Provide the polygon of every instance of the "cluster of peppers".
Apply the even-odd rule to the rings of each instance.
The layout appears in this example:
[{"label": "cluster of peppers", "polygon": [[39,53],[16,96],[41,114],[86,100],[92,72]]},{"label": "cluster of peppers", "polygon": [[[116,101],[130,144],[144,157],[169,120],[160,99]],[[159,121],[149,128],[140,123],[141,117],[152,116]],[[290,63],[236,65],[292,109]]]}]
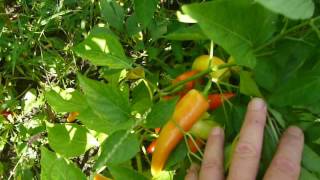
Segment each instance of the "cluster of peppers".
[{"label": "cluster of peppers", "polygon": [[[184,132],[194,131],[196,136],[198,129],[205,126],[200,124],[204,121],[199,121],[206,113],[209,110],[214,110],[222,104],[224,100],[229,99],[235,95],[233,92],[220,94],[221,93],[209,94],[207,97],[194,88],[196,81],[193,80],[186,83],[183,90],[176,94],[180,95],[180,99],[176,105],[174,112],[171,118],[162,128],[157,139],[152,142],[147,149],[147,153],[152,153],[151,170],[152,175],[155,176],[159,174],[163,169],[170,154],[184,137]],[[193,70],[185,72],[172,81],[175,83],[185,80],[210,67],[217,66],[224,63],[222,60],[217,57],[210,58],[208,55],[204,55],[197,58],[194,62],[192,68]],[[204,139],[207,139],[210,131],[216,124],[206,124],[207,134],[201,137],[201,135],[195,138],[195,140],[188,139],[187,143],[190,151],[194,153],[204,145]],[[217,80],[229,72],[224,69],[222,70],[218,70],[210,73],[212,79]],[[170,96],[165,96],[164,99],[170,99]]]},{"label": "cluster of peppers", "polygon": [[[155,176],[161,172],[170,154],[184,137],[184,132],[190,132],[197,137],[194,140],[189,138],[187,141],[188,147],[191,152],[196,153],[200,148],[204,146],[204,141],[208,138],[210,130],[217,125],[214,121],[198,121],[204,117],[208,110],[213,110],[222,105],[224,101],[231,98],[236,95],[231,92],[219,94],[219,93],[210,94],[206,96],[194,88],[197,81],[193,80],[188,82],[187,82],[182,90],[176,93],[180,98],[176,106],[173,114],[170,120],[161,128],[156,128],[155,130],[159,137],[150,144],[147,148],[148,153],[152,154],[151,169],[151,173]],[[192,66],[192,70],[183,73],[172,81],[173,84],[186,80],[200,72],[209,69],[207,68],[224,64],[224,61],[217,57],[209,57],[207,54],[196,58]],[[220,79],[228,77],[230,73],[227,68],[221,70],[217,70],[210,73],[210,77],[214,80],[218,81]],[[74,122],[79,114],[78,112],[71,112],[67,118],[67,122],[71,123]],[[110,179],[96,173],[93,180],[106,180]],[[169,100],[175,96],[163,96],[163,100]],[[199,131],[204,131],[204,133]]]}]

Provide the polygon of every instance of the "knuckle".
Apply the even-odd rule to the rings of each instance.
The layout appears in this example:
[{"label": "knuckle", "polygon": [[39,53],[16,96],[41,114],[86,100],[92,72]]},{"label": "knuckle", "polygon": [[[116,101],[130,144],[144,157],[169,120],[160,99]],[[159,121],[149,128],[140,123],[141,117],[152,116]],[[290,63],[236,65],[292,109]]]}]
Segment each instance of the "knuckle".
[{"label": "knuckle", "polygon": [[259,155],[258,150],[253,144],[246,142],[239,142],[236,147],[235,152],[238,157],[243,158],[257,158]]},{"label": "knuckle", "polygon": [[219,171],[221,170],[222,172],[223,168],[222,163],[218,162],[217,160],[211,159],[210,160],[204,161],[202,164],[202,170],[206,171],[206,170],[210,171],[215,170]]},{"label": "knuckle", "polygon": [[300,169],[300,165],[299,165],[288,159],[283,157],[278,157],[280,158],[275,159],[274,168],[277,169],[283,173],[289,176],[296,177],[299,175]]},{"label": "knuckle", "polygon": [[265,121],[263,119],[255,118],[250,118],[249,121],[249,123],[255,126],[260,126],[264,127],[265,125]]}]

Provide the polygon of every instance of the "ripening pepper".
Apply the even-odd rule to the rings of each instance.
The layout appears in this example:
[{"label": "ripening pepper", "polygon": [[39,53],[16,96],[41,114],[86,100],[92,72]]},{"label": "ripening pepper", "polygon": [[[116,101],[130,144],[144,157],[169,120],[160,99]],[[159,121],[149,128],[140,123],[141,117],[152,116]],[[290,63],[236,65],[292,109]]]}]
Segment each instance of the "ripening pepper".
[{"label": "ripening pepper", "polygon": [[[204,142],[203,140],[199,138],[195,138],[193,142],[189,137],[187,141],[188,145],[188,146],[191,152],[195,153],[198,152],[198,148],[200,148],[204,146]],[[147,148],[147,152],[148,154],[152,154],[154,152],[157,141],[157,139],[156,139],[152,141]]]},{"label": "ripening pepper", "polygon": [[151,167],[151,172],[154,176],[159,174],[162,170],[170,153],[183,138],[183,131],[188,132],[193,125],[197,122],[208,109],[209,105],[207,100],[199,91],[192,89],[183,97],[181,99],[177,104],[174,111],[173,115],[169,121],[165,124],[160,133],[156,145],[155,150],[152,156]]},{"label": "ripening pepper", "polygon": [[146,150],[148,154],[152,154],[154,152],[157,141],[157,139],[156,139],[152,141],[149,145]]},{"label": "ripening pepper", "polygon": [[[187,79],[197,74],[199,72],[196,70],[190,70],[192,71],[187,71],[175,78],[172,82],[172,84],[175,84],[179,82]],[[179,93],[180,96],[182,96],[188,92],[189,90],[193,89],[196,83],[196,81],[194,80],[192,81],[190,81],[185,84],[183,90],[180,92]]]},{"label": "ripening pepper", "polygon": [[72,112],[68,115],[67,120],[67,122],[70,123],[74,122],[79,114],[79,112]]},{"label": "ripening pepper", "polygon": [[227,64],[224,61],[218,57],[214,56],[211,59],[209,55],[201,55],[195,59],[192,65],[192,69],[195,70],[199,71],[203,71],[209,68],[209,65],[214,71],[210,73],[210,74],[212,78],[215,82],[223,80],[229,78],[231,74],[229,69],[227,68],[221,69],[217,69],[219,65]]},{"label": "ripening pepper", "polygon": [[187,144],[188,142],[188,146],[191,152],[196,153],[197,153],[199,149],[197,148],[202,148],[205,144],[203,140],[199,138],[195,138],[193,142],[191,139],[188,139]]},{"label": "ripening pepper", "polygon": [[97,174],[95,175],[93,180],[111,180],[111,179],[104,176],[100,174]]},{"label": "ripening pepper", "polygon": [[213,110],[217,108],[222,105],[224,101],[229,99],[235,96],[235,93],[229,92],[231,93],[225,93],[221,94],[217,93],[218,94],[212,94],[208,95],[209,107],[210,110]]},{"label": "ripening pepper", "polygon": [[210,134],[210,133],[214,127],[220,126],[220,124],[212,120],[208,119],[202,119],[195,123],[190,130],[190,133],[194,136],[203,139],[207,140]]}]

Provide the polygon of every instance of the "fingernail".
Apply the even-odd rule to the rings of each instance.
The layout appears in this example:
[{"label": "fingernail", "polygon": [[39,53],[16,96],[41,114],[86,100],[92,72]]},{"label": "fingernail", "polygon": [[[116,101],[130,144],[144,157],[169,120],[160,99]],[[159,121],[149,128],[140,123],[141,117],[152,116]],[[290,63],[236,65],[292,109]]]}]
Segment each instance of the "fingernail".
[{"label": "fingernail", "polygon": [[254,98],[250,101],[249,108],[252,110],[263,110],[266,106],[265,101],[261,98]]},{"label": "fingernail", "polygon": [[292,136],[294,137],[298,137],[298,138],[303,136],[303,134],[302,130],[298,127],[294,126],[291,126],[287,129],[287,133]]},{"label": "fingernail", "polygon": [[223,134],[222,133],[222,128],[218,127],[214,127],[212,130],[212,135],[215,136]]}]

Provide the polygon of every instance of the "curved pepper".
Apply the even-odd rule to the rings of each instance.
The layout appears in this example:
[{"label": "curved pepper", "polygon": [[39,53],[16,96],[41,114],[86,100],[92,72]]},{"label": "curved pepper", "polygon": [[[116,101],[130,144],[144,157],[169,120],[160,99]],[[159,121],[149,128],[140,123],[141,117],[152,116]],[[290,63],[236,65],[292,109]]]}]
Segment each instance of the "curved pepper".
[{"label": "curved pepper", "polygon": [[[188,146],[191,152],[195,153],[198,152],[198,148],[200,148],[204,146],[204,142],[203,140],[199,138],[195,138],[193,142],[189,137],[187,141],[188,145]],[[157,141],[157,139],[156,139],[152,141],[147,148],[147,152],[148,154],[152,154],[154,152]]]},{"label": "curved pepper", "polygon": [[159,136],[152,158],[151,167],[151,173],[154,175],[158,175],[162,170],[170,153],[183,138],[183,131],[189,131],[191,128],[201,117],[208,109],[209,105],[207,100],[201,93],[196,90],[190,90],[177,104],[174,112],[172,117],[165,125],[162,129]]}]

